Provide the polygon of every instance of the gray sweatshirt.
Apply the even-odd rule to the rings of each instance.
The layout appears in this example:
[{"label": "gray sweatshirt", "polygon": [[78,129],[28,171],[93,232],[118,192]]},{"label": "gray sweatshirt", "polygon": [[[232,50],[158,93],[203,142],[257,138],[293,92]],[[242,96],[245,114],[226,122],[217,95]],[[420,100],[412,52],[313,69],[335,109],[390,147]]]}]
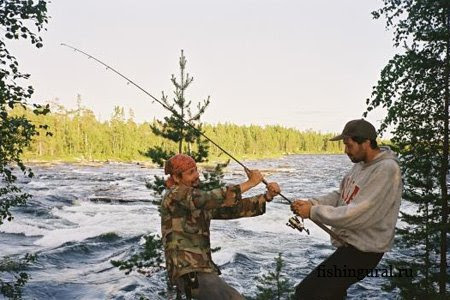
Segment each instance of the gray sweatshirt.
[{"label": "gray sweatshirt", "polygon": [[[332,230],[350,244],[363,252],[386,252],[392,248],[396,223],[398,216],[402,193],[402,179],[398,159],[389,147],[381,147],[381,152],[369,163],[360,162],[355,164],[348,174],[343,178],[339,190],[320,197],[308,199],[313,205],[310,212],[310,219],[332,226]],[[332,239],[333,246],[341,246],[336,240]]]}]

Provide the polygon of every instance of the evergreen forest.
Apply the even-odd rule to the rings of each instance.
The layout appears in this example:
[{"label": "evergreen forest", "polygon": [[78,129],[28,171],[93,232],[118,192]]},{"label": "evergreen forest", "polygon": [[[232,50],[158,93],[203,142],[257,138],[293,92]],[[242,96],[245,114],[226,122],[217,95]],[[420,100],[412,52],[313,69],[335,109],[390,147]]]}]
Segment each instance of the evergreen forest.
[{"label": "evergreen forest", "polygon": [[[167,150],[177,152],[177,143],[171,141],[157,135],[151,130],[151,126],[161,126],[156,120],[142,123],[136,123],[133,111],[125,112],[124,108],[115,107],[109,120],[103,121],[98,120],[93,111],[81,105],[80,96],[77,108],[71,110],[54,103],[50,105],[52,112],[45,115],[34,115],[31,110],[18,107],[11,113],[18,116],[24,116],[32,121],[38,128],[40,124],[45,124],[49,127],[42,128],[39,135],[35,136],[31,144],[24,152],[23,158],[27,161],[65,161],[69,162],[86,161],[144,161],[149,159],[144,155],[147,149],[157,146]],[[288,154],[311,153],[341,154],[343,150],[343,144],[339,142],[329,142],[328,139],[334,134],[326,134],[310,130],[302,131],[277,125],[258,126],[254,125],[237,125],[228,123],[202,124],[205,134],[217,143],[238,157],[250,159],[279,156]],[[219,149],[211,145],[209,150],[211,160],[226,160]]]}]

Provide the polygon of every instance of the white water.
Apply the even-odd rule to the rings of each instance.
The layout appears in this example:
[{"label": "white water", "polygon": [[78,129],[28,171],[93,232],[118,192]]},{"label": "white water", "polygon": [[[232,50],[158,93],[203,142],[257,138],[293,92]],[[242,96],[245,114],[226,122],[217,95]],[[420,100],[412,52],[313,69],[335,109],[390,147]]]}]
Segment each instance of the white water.
[{"label": "white water", "polygon": [[[135,299],[142,295],[152,299],[163,299],[156,294],[165,289],[164,271],[150,278],[137,274],[127,276],[110,264],[110,260],[129,257],[131,250],[137,247],[141,236],[149,232],[160,233],[160,220],[157,208],[149,202],[155,197],[145,187],[145,181],[156,175],[162,175],[161,170],[142,168],[136,165],[113,164],[96,167],[65,165],[49,167],[33,167],[36,177],[31,181],[24,179],[23,187],[34,196],[26,208],[15,209],[15,219],[0,226],[1,255],[22,254],[28,252],[37,252],[39,256],[36,266],[29,270],[32,278],[25,290],[25,298],[36,299]],[[311,231],[310,236],[293,230],[285,225],[291,214],[288,205],[278,199],[268,205],[266,214],[258,217],[212,222],[211,231],[212,247],[222,247],[218,252],[213,253],[213,259],[222,269],[224,279],[246,295],[256,293],[255,277],[274,268],[274,258],[281,252],[285,261],[285,272],[294,284],[298,282],[333,251],[326,233],[307,220],[306,225]],[[338,187],[340,178],[352,166],[346,156],[298,155],[279,159],[246,162],[249,167],[269,170],[268,181],[278,181],[285,195],[292,199],[326,193]],[[349,290],[349,299],[370,298],[375,300],[395,297],[378,290],[384,278],[365,279]],[[226,174],[226,182],[237,183],[244,179],[244,174],[237,165],[230,165]],[[103,240],[102,236],[113,232],[117,238]],[[111,202],[94,202],[95,199],[111,199]],[[252,192],[257,193],[263,191],[261,187]]]}]

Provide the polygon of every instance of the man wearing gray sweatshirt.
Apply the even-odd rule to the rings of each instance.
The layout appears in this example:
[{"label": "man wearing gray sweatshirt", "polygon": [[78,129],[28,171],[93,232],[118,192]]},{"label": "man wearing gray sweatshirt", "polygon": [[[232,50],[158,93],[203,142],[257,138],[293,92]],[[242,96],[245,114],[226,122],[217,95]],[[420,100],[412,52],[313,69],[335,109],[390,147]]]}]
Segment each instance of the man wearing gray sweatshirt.
[{"label": "man wearing gray sweatshirt", "polygon": [[337,247],[336,251],[311,272],[296,288],[295,299],[343,299],[346,295],[347,288],[367,276],[377,265],[385,252],[389,251],[393,244],[395,228],[399,210],[402,192],[402,178],[398,160],[393,152],[387,147],[378,147],[376,140],[377,134],[373,125],[362,119],[347,122],[341,135],[334,137],[332,141],[343,140],[345,147],[345,152],[354,164],[353,168],[346,174],[341,182],[339,190],[316,198],[294,201],[291,207],[292,211],[303,218],[308,218],[332,226],[332,230],[348,244],[343,245],[332,238],[332,244]]}]

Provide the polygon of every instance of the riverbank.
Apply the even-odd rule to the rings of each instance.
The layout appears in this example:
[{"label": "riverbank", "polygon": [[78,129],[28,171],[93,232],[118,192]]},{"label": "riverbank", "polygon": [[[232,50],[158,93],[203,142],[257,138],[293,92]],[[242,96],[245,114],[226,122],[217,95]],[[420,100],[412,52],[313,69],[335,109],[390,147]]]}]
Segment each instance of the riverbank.
[{"label": "riverbank", "polygon": [[[84,166],[102,166],[106,164],[133,164],[149,168],[158,168],[157,164],[151,162],[149,158],[141,157],[141,159],[123,159],[119,158],[99,159],[87,159],[79,157],[69,157],[59,158],[43,157],[37,158],[24,158],[23,161],[26,165],[51,166],[65,164],[70,164]],[[236,158],[243,161],[256,161],[268,159],[281,159],[281,158],[293,155],[338,155],[343,153],[341,152],[319,152],[315,153],[311,152],[300,152],[298,153],[277,154],[267,155],[237,155]],[[230,159],[226,154],[224,154],[217,157],[211,157],[207,162],[199,164],[203,166],[213,166],[219,163],[223,163]]]}]

